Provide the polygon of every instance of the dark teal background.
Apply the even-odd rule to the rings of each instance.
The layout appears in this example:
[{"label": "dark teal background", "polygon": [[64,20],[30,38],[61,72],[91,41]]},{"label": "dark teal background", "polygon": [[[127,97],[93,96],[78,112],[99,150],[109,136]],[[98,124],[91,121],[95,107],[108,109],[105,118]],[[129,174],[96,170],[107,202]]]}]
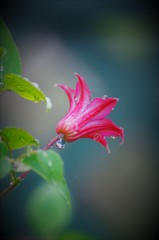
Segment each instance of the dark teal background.
[{"label": "dark teal background", "polygon": [[[120,101],[109,117],[118,125],[123,127],[125,131],[125,143],[120,146],[118,140],[108,139],[111,152],[110,156],[101,145],[85,138],[68,145],[61,151],[54,147],[62,155],[65,165],[65,174],[72,197],[75,215],[73,220],[68,229],[78,230],[95,236],[99,239],[112,240],[127,240],[154,239],[154,234],[158,233],[157,224],[159,193],[158,175],[159,111],[159,80],[158,66],[159,54],[158,43],[157,8],[153,1],[46,1],[4,1],[1,10],[1,14],[12,34],[22,57],[23,75],[33,81],[37,82],[41,88],[51,99],[54,107],[50,113],[46,113],[44,104],[34,104],[21,99],[13,93],[6,93],[1,96],[1,127],[14,126],[25,128],[40,140],[41,147],[45,146],[51,138],[55,136],[56,123],[67,113],[68,103],[64,93],[60,89],[54,88],[54,83],[63,83],[75,87],[76,79],[73,73],[77,72],[85,77],[92,92],[92,97],[101,97],[106,94],[111,97],[119,97]],[[1,201],[1,236],[9,236],[3,239],[30,239],[33,234],[25,219],[25,206],[28,194],[42,179],[31,172],[23,183]]]}]

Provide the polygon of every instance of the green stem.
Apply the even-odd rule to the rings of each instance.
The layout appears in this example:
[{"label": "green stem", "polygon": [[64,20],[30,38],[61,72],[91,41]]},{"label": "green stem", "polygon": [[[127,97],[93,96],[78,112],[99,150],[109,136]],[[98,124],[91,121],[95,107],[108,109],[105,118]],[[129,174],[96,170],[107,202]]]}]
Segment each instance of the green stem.
[{"label": "green stem", "polygon": [[[11,185],[6,189],[2,192],[0,194],[0,198],[4,197],[5,195],[17,187],[18,184],[26,177],[29,172],[29,171],[24,172],[18,177],[16,177],[14,173],[13,174],[13,170],[11,173],[12,181],[13,181]],[[54,144],[59,138],[59,136],[57,136],[51,140],[44,148],[44,150],[47,150],[54,145]]]}]

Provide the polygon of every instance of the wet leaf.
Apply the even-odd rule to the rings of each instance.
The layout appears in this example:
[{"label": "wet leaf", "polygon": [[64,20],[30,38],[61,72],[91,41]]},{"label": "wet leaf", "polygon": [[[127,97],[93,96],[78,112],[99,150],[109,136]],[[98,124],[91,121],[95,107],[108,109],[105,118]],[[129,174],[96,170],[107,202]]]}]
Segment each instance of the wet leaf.
[{"label": "wet leaf", "polygon": [[56,181],[62,184],[65,190],[66,191],[63,190],[64,197],[69,205],[71,206],[70,196],[64,176],[63,162],[59,154],[52,150],[45,151],[41,150],[37,150],[39,151],[35,151],[28,156],[25,157],[23,161],[26,165],[30,166],[34,172],[35,172],[43,178],[48,181]]},{"label": "wet leaf", "polygon": [[19,128],[14,128],[16,127],[10,128],[12,127],[8,127],[3,129],[0,132],[0,137],[1,135],[5,142],[6,141],[10,148],[12,150],[28,146],[29,145],[33,145],[38,146],[39,144],[39,142],[29,133],[23,129]]},{"label": "wet leaf", "polygon": [[45,96],[45,95],[39,88],[37,83],[32,82],[27,79],[15,74],[7,74],[4,79],[4,85],[5,89],[13,91],[16,93],[20,96],[26,99],[34,102],[37,103],[41,101],[45,101],[46,103],[46,108],[48,112],[52,107],[52,104],[49,98]]},{"label": "wet leaf", "polygon": [[28,100],[35,102],[43,101],[45,100],[45,96],[42,91],[31,82],[28,80],[18,75],[14,74],[7,74],[4,79],[4,84],[7,89],[15,92],[22,97]]}]

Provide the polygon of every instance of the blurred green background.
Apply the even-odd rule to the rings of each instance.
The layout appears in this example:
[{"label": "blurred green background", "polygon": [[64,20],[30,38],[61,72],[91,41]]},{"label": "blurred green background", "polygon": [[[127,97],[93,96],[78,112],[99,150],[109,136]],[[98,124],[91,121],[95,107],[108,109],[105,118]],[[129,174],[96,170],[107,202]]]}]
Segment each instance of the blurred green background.
[{"label": "blurred green background", "polygon": [[[7,126],[15,126],[23,128],[30,132],[35,138],[39,139],[42,147],[46,145],[50,139],[54,137],[57,122],[64,116],[68,108],[68,99],[60,89],[54,87],[54,83],[61,83],[74,87],[76,83],[76,78],[72,73],[76,72],[85,77],[92,92],[92,97],[101,97],[106,94],[111,97],[117,97],[121,99],[109,117],[117,124],[125,129],[125,141],[124,145],[119,145],[119,140],[108,139],[111,155],[99,144],[86,138],[68,145],[62,150],[55,149],[62,155],[64,162],[65,176],[72,196],[74,217],[65,230],[79,231],[103,240],[122,240],[153,239],[154,234],[158,232],[157,225],[159,194],[158,158],[159,126],[159,78],[158,66],[159,54],[158,43],[157,10],[154,1],[47,1],[6,1],[2,1],[1,15],[11,32],[18,48],[22,59],[23,75],[33,81],[37,82],[46,95],[52,100],[53,108],[51,112],[46,113],[44,103],[35,104],[25,100],[13,93],[8,92],[1,95],[1,128]],[[25,212],[27,199],[30,193],[43,180],[31,172],[22,184],[1,201],[1,236],[9,236],[5,239],[37,239],[26,221]]]}]

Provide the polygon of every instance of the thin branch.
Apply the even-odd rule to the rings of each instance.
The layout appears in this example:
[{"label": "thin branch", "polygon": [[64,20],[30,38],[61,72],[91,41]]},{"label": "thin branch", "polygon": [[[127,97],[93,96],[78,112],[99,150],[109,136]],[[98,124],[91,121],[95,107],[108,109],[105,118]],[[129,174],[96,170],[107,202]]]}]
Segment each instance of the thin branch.
[{"label": "thin branch", "polygon": [[56,141],[59,140],[59,136],[57,136],[51,140],[44,148],[44,150],[48,150],[49,148],[53,146]]},{"label": "thin branch", "polygon": [[16,188],[16,186],[20,183],[20,179],[18,182],[18,180],[13,183],[6,189],[2,192],[0,194],[0,198],[4,197],[4,196],[12,190]]}]

